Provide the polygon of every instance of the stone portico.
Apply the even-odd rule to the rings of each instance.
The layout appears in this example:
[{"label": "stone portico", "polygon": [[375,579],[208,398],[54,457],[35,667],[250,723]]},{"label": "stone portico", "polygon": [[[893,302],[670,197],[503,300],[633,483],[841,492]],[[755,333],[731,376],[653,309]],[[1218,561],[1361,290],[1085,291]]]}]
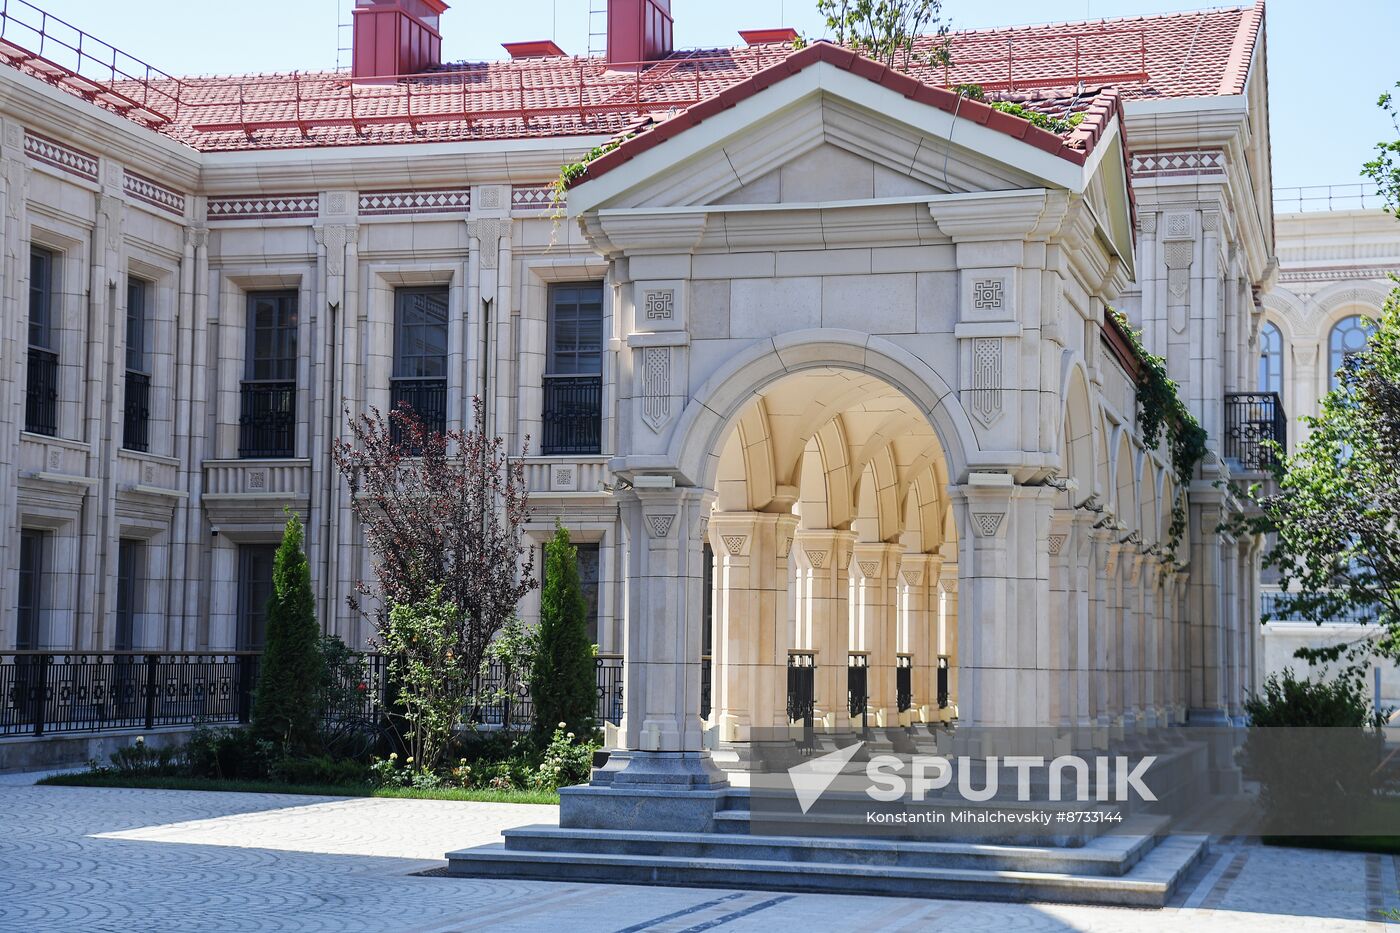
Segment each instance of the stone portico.
[{"label": "stone portico", "polygon": [[[1136,362],[1104,313],[1134,276],[1133,225],[1118,110],[1106,111],[1095,146],[1076,162],[980,123],[955,124],[951,109],[908,99],[821,46],[796,57],[792,76],[751,90],[659,142],[642,137],[599,161],[569,195],[570,214],[607,262],[618,324],[618,452],[614,459],[628,542],[625,712],[616,760],[590,789],[565,799],[596,801],[599,788],[664,787],[718,787],[726,778],[706,760],[706,730],[731,766],[754,730],[787,727],[786,681],[790,655],[801,654],[815,667],[812,719],[818,731],[956,720],[962,726],[1036,726],[1058,730],[1057,748],[1102,746],[1140,726],[1183,722],[1189,705],[1180,571],[1165,549],[1175,489],[1164,449],[1145,449],[1135,421]],[[706,544],[713,555],[710,717],[700,720]],[[865,667],[866,703],[848,693],[848,665]],[[949,665],[946,706],[936,696],[940,657]],[[909,665],[909,697],[897,697],[898,666]]]}]

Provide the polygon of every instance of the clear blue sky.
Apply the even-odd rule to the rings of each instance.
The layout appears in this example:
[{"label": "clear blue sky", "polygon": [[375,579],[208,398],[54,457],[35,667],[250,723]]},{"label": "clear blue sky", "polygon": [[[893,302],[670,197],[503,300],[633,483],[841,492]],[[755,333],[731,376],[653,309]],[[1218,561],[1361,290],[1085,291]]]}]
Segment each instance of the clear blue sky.
[{"label": "clear blue sky", "polygon": [[[1274,180],[1276,186],[1352,183],[1376,141],[1394,131],[1374,104],[1379,93],[1399,81],[1400,0],[1270,0],[1267,10]],[[337,55],[337,21],[348,21],[352,0],[36,0],[37,6],[173,74],[238,73],[333,68]],[[450,60],[500,58],[500,42],[553,37],[568,53],[584,53],[588,45],[587,0],[453,0],[443,19],[444,55]],[[814,37],[824,33],[813,0],[672,0],[679,48],[736,44],[738,29],[791,25]],[[945,0],[945,14],[955,28],[1009,25],[1194,9],[1213,4],[1199,0]]]}]

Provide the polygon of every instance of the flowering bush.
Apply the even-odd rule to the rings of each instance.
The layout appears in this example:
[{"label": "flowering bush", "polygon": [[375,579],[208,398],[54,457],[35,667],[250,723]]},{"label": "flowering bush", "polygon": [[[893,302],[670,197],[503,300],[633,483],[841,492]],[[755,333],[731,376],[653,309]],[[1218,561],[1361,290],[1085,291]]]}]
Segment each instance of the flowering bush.
[{"label": "flowering bush", "polygon": [[577,743],[575,733],[567,730],[566,723],[560,722],[556,728],[549,743],[544,751],[543,759],[531,778],[531,785],[537,789],[551,790],[586,782],[590,774],[595,745],[591,743]]}]

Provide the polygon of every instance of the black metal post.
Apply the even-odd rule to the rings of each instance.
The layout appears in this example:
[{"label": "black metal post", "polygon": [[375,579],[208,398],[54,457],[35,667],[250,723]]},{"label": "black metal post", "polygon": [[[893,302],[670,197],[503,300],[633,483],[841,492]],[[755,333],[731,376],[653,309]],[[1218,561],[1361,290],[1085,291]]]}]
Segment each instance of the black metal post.
[{"label": "black metal post", "polygon": [[35,737],[43,735],[45,725],[48,687],[48,669],[53,656],[46,654],[38,655],[38,675],[35,691],[33,713],[35,726],[34,733]]},{"label": "black metal post", "polygon": [[156,704],[156,698],[159,656],[151,654],[146,656],[146,694],[145,727],[148,731],[155,727]]}]

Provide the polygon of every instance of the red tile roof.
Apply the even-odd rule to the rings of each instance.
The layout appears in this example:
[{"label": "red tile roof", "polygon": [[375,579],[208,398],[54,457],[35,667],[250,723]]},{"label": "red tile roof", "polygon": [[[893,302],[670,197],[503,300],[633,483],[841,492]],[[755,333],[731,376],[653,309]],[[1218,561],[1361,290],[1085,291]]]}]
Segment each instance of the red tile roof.
[{"label": "red tile roof", "polygon": [[[433,73],[385,83],[351,82],[345,74],[325,73],[118,80],[95,92],[87,81],[55,76],[52,65],[10,45],[0,45],[0,59],[203,151],[216,151],[620,134],[644,124],[659,124],[781,65],[790,68],[806,59],[782,43],[759,44],[739,48],[678,53],[639,72],[609,71],[600,59],[553,57],[491,63],[451,65]],[[1121,100],[1241,93],[1263,14],[1263,2],[1250,7],[951,34],[952,67],[918,65],[878,78],[934,101],[952,100],[940,87],[977,82],[999,96],[1011,88],[1031,106],[1052,113],[1112,109]],[[1036,143],[1048,149],[1088,152],[1098,124],[1087,118],[1073,133]],[[1073,93],[1078,86],[1115,88],[1112,104],[1104,91]],[[931,50],[934,39],[923,39],[915,47],[921,55]],[[987,123],[1006,125],[1007,116],[987,114]],[[874,72],[878,64],[852,64],[853,70]]]}]

